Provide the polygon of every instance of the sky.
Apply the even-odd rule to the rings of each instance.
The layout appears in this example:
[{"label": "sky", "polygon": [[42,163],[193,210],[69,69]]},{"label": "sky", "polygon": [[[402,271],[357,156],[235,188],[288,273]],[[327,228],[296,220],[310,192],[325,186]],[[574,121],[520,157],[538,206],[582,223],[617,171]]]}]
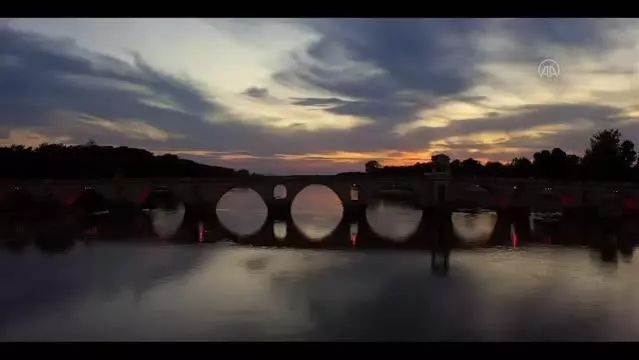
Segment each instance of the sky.
[{"label": "sky", "polygon": [[[82,144],[93,138],[99,145],[121,145],[144,148],[158,154],[171,153],[204,163],[270,174],[362,171],[367,160],[377,160],[386,165],[409,165],[441,152],[454,158],[505,161],[518,156],[530,157],[535,151],[557,147],[581,156],[592,132],[615,126],[629,139],[639,143],[639,21],[632,19],[147,19],[0,19],[0,146],[15,144],[34,146],[44,143]],[[558,64],[558,77],[540,77],[539,64],[548,58]]]}]

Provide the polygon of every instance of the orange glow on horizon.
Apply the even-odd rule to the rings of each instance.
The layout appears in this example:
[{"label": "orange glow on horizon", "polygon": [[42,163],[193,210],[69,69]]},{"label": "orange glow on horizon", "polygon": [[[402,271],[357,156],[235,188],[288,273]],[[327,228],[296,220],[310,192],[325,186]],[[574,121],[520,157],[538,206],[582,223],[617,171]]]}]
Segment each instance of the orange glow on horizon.
[{"label": "orange glow on horizon", "polygon": [[[440,153],[449,154],[455,160],[463,161],[468,158],[472,158],[484,165],[488,162],[498,162],[505,165],[511,162],[512,158],[523,155],[516,150],[526,151],[518,148],[502,148],[488,149],[481,151],[477,149],[471,149],[465,154],[456,155],[454,151],[450,151],[444,147],[433,147],[418,151],[406,151],[391,149],[368,152],[338,151],[321,153],[304,153],[300,154],[280,153],[270,156],[262,156],[241,151],[214,151],[199,149],[150,150],[156,155],[167,154],[173,154],[179,156],[193,156],[207,158],[206,162],[215,165],[221,165],[216,160],[233,163],[238,162],[237,166],[243,166],[249,169],[251,164],[239,164],[244,161],[283,161],[289,163],[299,162],[300,169],[312,170],[316,168],[330,169],[331,164],[353,165],[360,169],[366,161],[375,160],[379,162],[384,166],[409,166],[419,163],[428,163],[433,155]],[[532,158],[530,154],[525,157]],[[491,156],[494,153],[497,158]]]}]

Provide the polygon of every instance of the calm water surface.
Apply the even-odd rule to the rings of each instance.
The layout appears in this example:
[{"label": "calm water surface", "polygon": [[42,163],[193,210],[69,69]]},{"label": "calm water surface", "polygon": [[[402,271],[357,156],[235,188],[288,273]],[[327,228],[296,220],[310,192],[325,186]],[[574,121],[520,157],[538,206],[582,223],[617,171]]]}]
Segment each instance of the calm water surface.
[{"label": "calm water surface", "polygon": [[[452,214],[453,231],[464,247],[452,253],[447,276],[433,276],[428,251],[374,250],[356,249],[332,250],[241,246],[231,243],[177,245],[160,241],[100,242],[78,241],[65,253],[49,254],[30,246],[20,253],[0,251],[0,340],[82,340],[407,340],[639,340],[639,267],[630,258],[605,264],[589,248],[552,245],[557,233],[572,231],[570,227],[559,231],[556,224],[531,217],[534,242],[522,247],[513,231],[510,245],[486,248],[498,220],[495,212],[461,213]],[[312,241],[320,243],[339,224],[343,210],[336,195],[320,187],[309,187],[293,203],[293,224]],[[237,190],[224,196],[217,210],[221,223],[234,234],[249,235],[259,230],[266,219],[266,207],[254,192]],[[366,211],[371,230],[381,237],[399,244],[416,231],[423,212],[395,202],[381,201]],[[149,214],[158,237],[170,237],[182,223],[184,207],[170,211],[152,210]],[[272,228],[277,239],[286,239],[287,224],[277,221]],[[353,223],[349,229],[355,242],[358,230]]]}]

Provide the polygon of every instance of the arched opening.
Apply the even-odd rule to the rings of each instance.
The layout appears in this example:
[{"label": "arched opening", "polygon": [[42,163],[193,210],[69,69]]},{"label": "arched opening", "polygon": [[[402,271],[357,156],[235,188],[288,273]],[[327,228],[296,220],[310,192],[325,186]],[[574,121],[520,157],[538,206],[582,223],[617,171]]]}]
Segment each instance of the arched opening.
[{"label": "arched opening", "polygon": [[6,196],[6,200],[7,204],[14,206],[21,204],[30,204],[35,202],[33,195],[28,192],[23,188],[19,186],[14,186],[9,189]]},{"label": "arched opening", "polygon": [[366,211],[366,219],[372,231],[381,237],[399,243],[404,242],[417,231],[423,215],[423,211],[407,201],[381,199],[377,199],[368,204]]},{"label": "arched opening", "polygon": [[151,189],[141,202],[141,208],[146,211],[154,209],[165,209],[169,210],[178,208],[181,205],[183,205],[181,200],[167,187],[156,187]]},{"label": "arched opening", "polygon": [[281,184],[277,184],[273,189],[273,198],[278,200],[287,198],[287,187]]},{"label": "arched opening", "polygon": [[565,199],[563,199],[562,194],[550,187],[546,187],[536,194],[533,205],[531,208],[531,214],[533,221],[537,220],[537,222],[557,222],[563,213]]},{"label": "arched opening", "polygon": [[465,208],[475,209],[479,209],[486,206],[486,204],[490,202],[491,192],[486,188],[480,185],[474,184],[464,187],[461,191],[461,195],[462,203]]},{"label": "arched opening", "polygon": [[233,188],[224,194],[220,199],[216,205],[216,214],[221,223],[227,230],[236,235],[241,236],[246,236],[254,234],[263,226],[266,221],[268,212],[267,206],[261,196],[255,190],[248,188]]},{"label": "arched opening", "polygon": [[359,185],[355,184],[352,184],[350,190],[350,200],[353,201],[358,201],[359,199]]},{"label": "arched opening", "polygon": [[602,196],[600,200],[599,207],[599,213],[601,217],[610,218],[619,217],[623,214],[624,206],[624,202],[622,194],[618,191],[612,191]]},{"label": "arched opening", "polygon": [[28,218],[37,214],[39,210],[35,197],[25,189],[20,186],[15,186],[10,188],[6,195],[5,202],[5,206],[9,213],[7,214],[8,218]]},{"label": "arched opening", "polygon": [[73,202],[73,206],[81,211],[85,214],[90,215],[97,215],[106,214],[109,212],[107,199],[100,193],[92,187],[85,187],[79,194],[78,198]]},{"label": "arched opening", "polygon": [[321,241],[332,233],[337,227],[343,216],[343,205],[340,199],[336,193],[328,187],[323,185],[312,184],[307,186],[298,193],[292,203],[291,213],[294,224],[299,231],[312,241]]},{"label": "arched opening", "polygon": [[161,239],[167,239],[172,237],[179,229],[183,221],[186,210],[183,202],[169,189],[165,187],[158,187],[151,190],[147,197],[143,200],[141,206],[143,210],[150,218],[154,233]]},{"label": "arched opening", "polygon": [[477,211],[456,211],[451,213],[451,219],[453,231],[457,238],[466,246],[476,246],[485,244],[490,238],[497,224],[498,216],[495,211],[485,210],[481,210]]},{"label": "arched opening", "polygon": [[36,235],[34,243],[39,250],[46,253],[63,253],[69,251],[75,244],[75,239],[74,241],[72,230],[69,229],[67,225],[58,223],[53,223],[44,225],[44,229],[40,229],[40,232]]}]

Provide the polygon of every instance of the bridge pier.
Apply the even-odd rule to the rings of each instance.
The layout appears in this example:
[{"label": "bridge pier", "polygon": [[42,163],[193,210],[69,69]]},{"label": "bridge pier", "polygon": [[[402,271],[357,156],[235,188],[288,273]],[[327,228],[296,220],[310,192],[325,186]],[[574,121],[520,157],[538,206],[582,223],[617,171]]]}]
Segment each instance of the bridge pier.
[{"label": "bridge pier", "polygon": [[267,208],[267,220],[276,220],[285,221],[289,222],[292,221],[292,201],[288,199],[273,199],[270,201],[266,202]]}]

